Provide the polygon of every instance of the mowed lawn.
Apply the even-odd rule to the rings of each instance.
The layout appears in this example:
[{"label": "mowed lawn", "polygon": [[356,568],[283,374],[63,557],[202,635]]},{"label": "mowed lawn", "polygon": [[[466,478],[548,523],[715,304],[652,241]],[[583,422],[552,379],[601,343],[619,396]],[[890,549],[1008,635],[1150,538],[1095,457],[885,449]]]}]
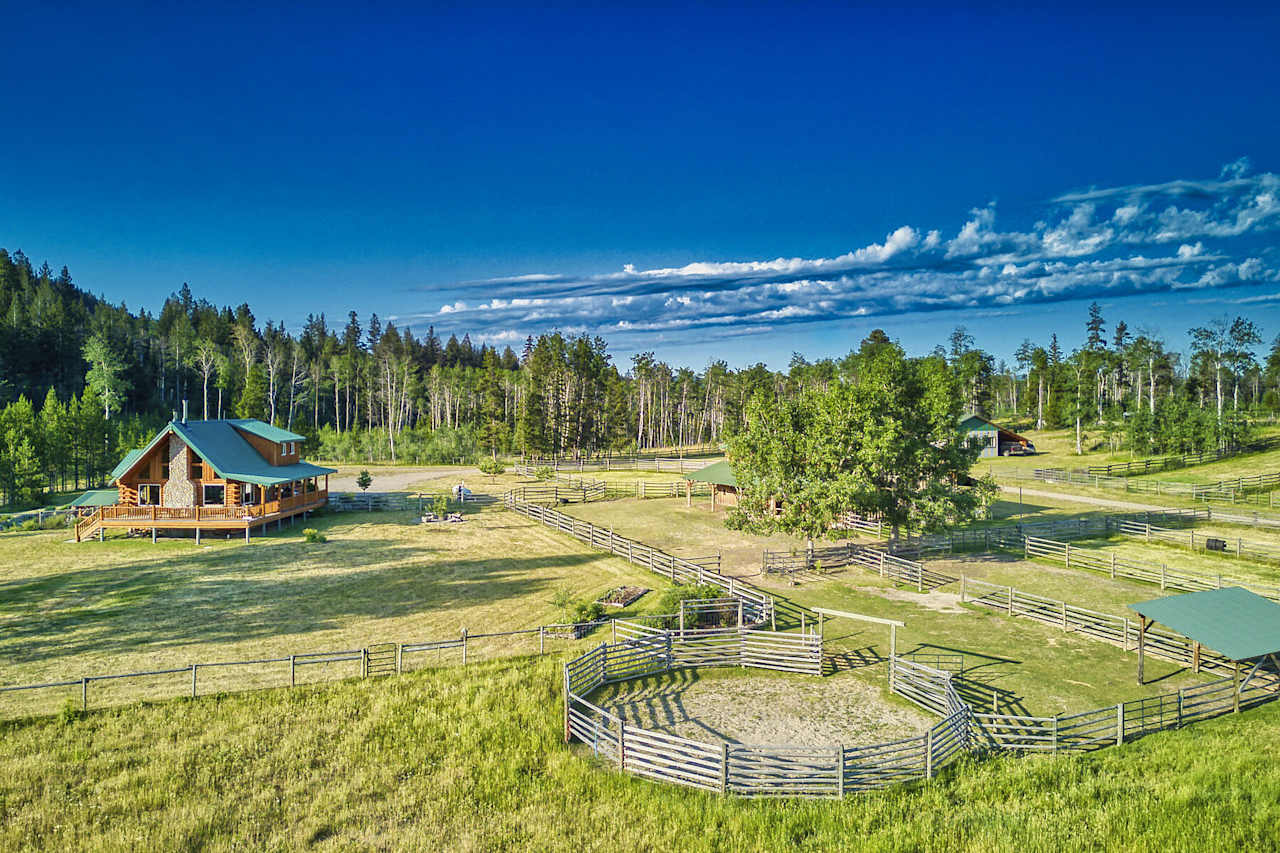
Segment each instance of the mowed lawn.
[{"label": "mowed lawn", "polygon": [[961,763],[932,781],[847,797],[843,801],[747,799],[701,792],[621,774],[582,747],[566,748],[561,739],[558,659],[497,662],[388,678],[93,712],[85,717],[0,724],[0,848],[68,850],[314,849],[327,850],[703,850],[1046,851],[1110,849],[1143,850],[1274,850],[1280,809],[1280,705],[1270,705],[1084,755],[1006,757]]},{"label": "mowed lawn", "polygon": [[[0,684],[33,683],[219,661],[253,659],[327,650],[359,649],[373,643],[456,639],[464,627],[473,634],[535,627],[559,621],[551,599],[561,587],[588,599],[622,583],[659,588],[661,579],[493,505],[478,509],[470,504],[465,523],[421,525],[410,513],[330,513],[306,522],[328,536],[326,544],[305,543],[301,523],[244,543],[241,539],[214,541],[129,539],[117,534],[102,542],[69,543],[67,531],[5,533],[0,540]],[[250,683],[264,672],[250,668],[202,672],[210,688]],[[536,651],[536,636],[487,641],[471,650],[475,656],[496,651]],[[36,694],[0,694],[0,709],[36,701]],[[117,685],[94,684],[95,697]],[[351,674],[358,664],[343,664],[338,671]],[[279,685],[279,667],[268,675]]]}]

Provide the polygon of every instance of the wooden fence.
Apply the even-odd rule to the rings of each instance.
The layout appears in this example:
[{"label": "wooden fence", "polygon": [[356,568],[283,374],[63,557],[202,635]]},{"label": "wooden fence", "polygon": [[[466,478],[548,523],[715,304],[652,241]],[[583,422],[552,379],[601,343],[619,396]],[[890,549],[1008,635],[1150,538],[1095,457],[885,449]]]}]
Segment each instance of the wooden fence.
[{"label": "wooden fence", "polygon": [[743,599],[744,620],[755,624],[775,621],[775,607],[773,597],[745,582],[708,569],[705,558],[696,561],[671,555],[640,542],[616,534],[609,528],[602,528],[547,507],[520,498],[520,489],[507,492],[503,501],[507,508],[569,535],[594,547],[626,559],[670,580],[672,584],[704,584],[718,587],[730,597]]},{"label": "wooden fence", "polygon": [[[1001,478],[1018,480],[1027,479],[1044,483],[1083,486],[1159,496],[1181,496],[1196,500],[1234,502],[1247,495],[1272,492],[1280,488],[1280,471],[1222,480],[1207,484],[1111,476],[1070,471],[1060,468],[1035,469],[1030,475],[1019,471],[1001,472]],[[1275,502],[1268,499],[1268,506],[1275,506]]]},{"label": "wooden fence", "polygon": [[[648,481],[640,480],[625,482],[604,481],[557,475],[553,480],[517,487],[515,491],[523,490],[527,500],[534,502],[569,503],[636,498],[643,499],[693,497],[706,497],[711,495],[711,484],[704,482],[662,481]],[[523,473],[517,467],[517,473]]]},{"label": "wooden fence", "polygon": [[648,456],[624,456],[571,459],[557,459],[526,457],[513,466],[518,474],[531,475],[539,469],[548,468],[556,472],[577,472],[619,470],[689,473],[703,468],[722,457],[722,451],[714,448],[712,451],[680,457]]},{"label": "wooden fence", "polygon": [[1148,543],[1155,541],[1199,551],[1229,555],[1263,562],[1280,563],[1280,548],[1263,543],[1249,541],[1239,537],[1228,537],[1224,535],[1198,533],[1193,529],[1188,531],[1172,529],[1138,521],[1125,520],[1114,524],[1113,529],[1122,535],[1142,539]]},{"label": "wooden fence", "polygon": [[1170,569],[1166,564],[1118,557],[1114,552],[1102,557],[1090,549],[1074,548],[1068,543],[1027,536],[1024,541],[1024,556],[1059,563],[1067,567],[1108,574],[1112,579],[1118,578],[1134,580],[1159,586],[1161,590],[1198,591],[1221,588],[1225,586],[1239,586],[1276,601],[1280,601],[1280,587],[1262,585],[1228,575],[1199,573],[1183,569]]},{"label": "wooden fence", "polygon": [[1169,455],[1135,460],[1128,462],[1089,466],[1081,471],[1087,475],[1118,476],[1130,476],[1183,468],[1217,461],[1245,454],[1265,451],[1280,447],[1280,437],[1273,437],[1253,442],[1237,447]]}]

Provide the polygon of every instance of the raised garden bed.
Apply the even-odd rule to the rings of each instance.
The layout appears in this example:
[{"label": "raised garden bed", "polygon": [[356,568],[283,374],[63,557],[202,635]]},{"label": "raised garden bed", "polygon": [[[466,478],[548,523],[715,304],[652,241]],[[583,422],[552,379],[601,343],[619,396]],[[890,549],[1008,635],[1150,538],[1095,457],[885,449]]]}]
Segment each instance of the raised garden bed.
[{"label": "raised garden bed", "polygon": [[623,608],[636,601],[651,590],[647,588],[632,586],[622,586],[608,591],[596,601],[606,607]]}]

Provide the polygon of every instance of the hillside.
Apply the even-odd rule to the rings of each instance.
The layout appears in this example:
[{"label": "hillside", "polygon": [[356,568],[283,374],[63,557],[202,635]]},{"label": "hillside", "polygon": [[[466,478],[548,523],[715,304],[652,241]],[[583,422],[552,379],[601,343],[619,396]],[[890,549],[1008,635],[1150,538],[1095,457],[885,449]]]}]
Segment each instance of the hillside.
[{"label": "hillside", "polygon": [[1280,811],[1280,768],[1270,758],[1280,746],[1280,707],[1271,706],[1086,756],[990,760],[928,784],[834,801],[774,801],[725,798],[624,777],[561,744],[557,660],[517,659],[382,679],[94,712],[85,717],[4,724],[0,741],[0,847],[7,849],[227,849],[236,848],[574,850],[834,849],[855,843],[871,850],[929,849],[945,837],[947,849],[1046,851],[1089,848],[1143,850],[1270,849]]}]

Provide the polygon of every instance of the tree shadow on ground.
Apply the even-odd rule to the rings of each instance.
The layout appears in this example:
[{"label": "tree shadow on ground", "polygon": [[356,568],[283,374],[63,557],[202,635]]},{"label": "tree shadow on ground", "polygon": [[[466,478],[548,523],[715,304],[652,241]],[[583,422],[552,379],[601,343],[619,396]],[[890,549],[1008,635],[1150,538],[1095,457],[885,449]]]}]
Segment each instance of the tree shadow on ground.
[{"label": "tree shadow on ground", "polygon": [[289,637],[344,628],[362,619],[394,619],[414,614],[489,606],[545,593],[567,578],[563,573],[546,574],[547,569],[569,569],[600,559],[596,553],[449,559],[449,553],[419,542],[391,539],[332,541],[316,547],[295,541],[262,548],[194,550],[177,558],[172,554],[119,566],[84,569],[0,583],[5,629],[0,645],[0,656],[13,663],[43,660],[55,666],[57,658],[139,651],[150,645],[178,646],[240,642],[253,639]]},{"label": "tree shadow on ground", "polygon": [[657,677],[632,680],[617,688],[619,692],[607,698],[598,700],[601,708],[622,718],[630,725],[637,725],[647,729],[669,730],[681,724],[690,724],[717,740],[733,743],[739,742],[728,734],[709,725],[705,721],[690,714],[682,699],[693,686],[702,680],[698,672],[690,669],[674,669]]}]

